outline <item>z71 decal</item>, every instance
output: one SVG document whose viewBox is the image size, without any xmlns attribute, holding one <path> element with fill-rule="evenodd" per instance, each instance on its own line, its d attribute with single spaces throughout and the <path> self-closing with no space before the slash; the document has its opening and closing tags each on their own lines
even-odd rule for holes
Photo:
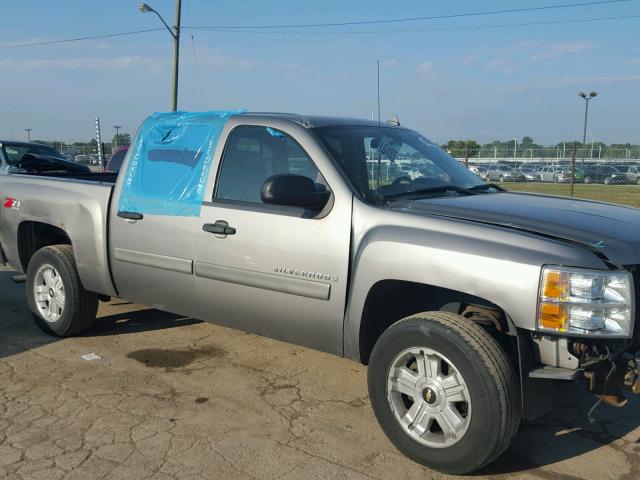
<svg viewBox="0 0 640 480">
<path fill-rule="evenodd" d="M 14 209 L 15 210 L 19 210 L 20 208 L 20 201 L 10 197 L 6 197 L 3 206 L 6 208 Z"/>
</svg>

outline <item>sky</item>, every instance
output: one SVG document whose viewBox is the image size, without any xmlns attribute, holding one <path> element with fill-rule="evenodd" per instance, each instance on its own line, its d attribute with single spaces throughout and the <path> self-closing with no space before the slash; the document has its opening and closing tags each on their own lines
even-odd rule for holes
<svg viewBox="0 0 640 480">
<path fill-rule="evenodd" d="M 270 0 L 183 0 L 179 100 L 179 110 L 244 109 L 371 118 L 377 111 L 376 61 L 380 59 L 381 119 L 397 115 L 401 123 L 442 144 L 450 139 L 473 139 L 484 142 L 532 136 L 537 143 L 550 144 L 582 137 L 584 101 L 576 95 L 579 90 L 599 92 L 591 102 L 587 139 L 612 143 L 640 142 L 640 0 L 538 11 L 366 25 L 241 30 L 236 27 L 347 22 L 407 18 L 575 3 L 582 0 L 464 0 L 434 1 L 328 0 L 316 1 Z M 0 48 L 0 139 L 26 139 L 25 128 L 32 128 L 31 138 L 86 142 L 94 136 L 96 115 L 101 119 L 104 138 L 111 139 L 116 124 L 132 135 L 147 114 L 170 109 L 173 44 L 167 30 L 134 35 L 27 48 Z M 35 0 L 1 0 L 0 46 L 155 28 L 162 26 L 155 14 L 138 12 L 137 1 Z M 172 25 L 174 21 L 175 0 L 147 0 Z M 617 20 L 529 25 L 523 23 L 558 22 L 621 16 L 639 17 Z M 230 26 L 231 32 L 188 28 L 200 26 Z"/>
</svg>

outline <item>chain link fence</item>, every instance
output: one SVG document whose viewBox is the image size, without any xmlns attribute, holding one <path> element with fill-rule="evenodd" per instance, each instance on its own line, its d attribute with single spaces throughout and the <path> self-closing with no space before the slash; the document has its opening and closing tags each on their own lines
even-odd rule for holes
<svg viewBox="0 0 640 480">
<path fill-rule="evenodd" d="M 567 144 L 566 149 L 559 148 L 547 149 L 494 150 L 494 155 L 490 157 L 478 156 L 458 159 L 487 182 L 499 184 L 508 190 L 576 197 L 626 205 L 640 208 L 640 148 L 636 147 L 618 149 L 585 147 L 574 149 Z"/>
</svg>

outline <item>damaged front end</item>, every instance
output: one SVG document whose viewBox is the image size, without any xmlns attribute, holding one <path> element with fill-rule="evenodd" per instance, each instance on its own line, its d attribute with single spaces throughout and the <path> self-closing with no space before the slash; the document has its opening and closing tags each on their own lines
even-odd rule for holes
<svg viewBox="0 0 640 480">
<path fill-rule="evenodd" d="M 525 408 L 525 412 L 530 419 L 551 409 L 563 395 L 553 395 L 567 385 L 582 381 L 588 391 L 598 398 L 589 413 L 589 419 L 593 422 L 593 412 L 602 402 L 619 408 L 627 404 L 626 393 L 640 394 L 640 385 L 637 358 L 640 348 L 639 331 L 640 322 L 636 322 L 635 300 L 638 296 L 638 273 L 635 268 L 613 269 L 608 271 L 550 266 L 544 266 L 541 273 L 536 332 L 519 333 L 520 363 L 523 381 L 523 400 L 539 404 L 534 408 Z"/>
</svg>

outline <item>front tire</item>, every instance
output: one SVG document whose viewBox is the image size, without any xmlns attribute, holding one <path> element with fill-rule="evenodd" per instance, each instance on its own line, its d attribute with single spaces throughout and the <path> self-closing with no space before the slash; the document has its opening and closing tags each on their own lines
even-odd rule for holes
<svg viewBox="0 0 640 480">
<path fill-rule="evenodd" d="M 83 332 L 90 328 L 95 321 L 98 305 L 98 296 L 85 290 L 78 275 L 74 259 L 72 247 L 68 245 L 46 246 L 36 252 L 30 260 L 27 270 L 27 293 L 29 305 L 35 320 L 39 327 L 47 333 L 55 336 L 64 337 L 75 335 Z"/>
<path fill-rule="evenodd" d="M 444 473 L 463 474 L 478 470 L 495 459 L 507 449 L 517 431 L 521 416 L 518 381 L 513 365 L 504 351 L 488 333 L 476 324 L 461 316 L 446 312 L 428 312 L 412 316 L 398 322 L 387 329 L 378 340 L 371 355 L 368 371 L 369 394 L 374 412 L 384 432 L 396 447 L 414 461 Z"/>
</svg>

